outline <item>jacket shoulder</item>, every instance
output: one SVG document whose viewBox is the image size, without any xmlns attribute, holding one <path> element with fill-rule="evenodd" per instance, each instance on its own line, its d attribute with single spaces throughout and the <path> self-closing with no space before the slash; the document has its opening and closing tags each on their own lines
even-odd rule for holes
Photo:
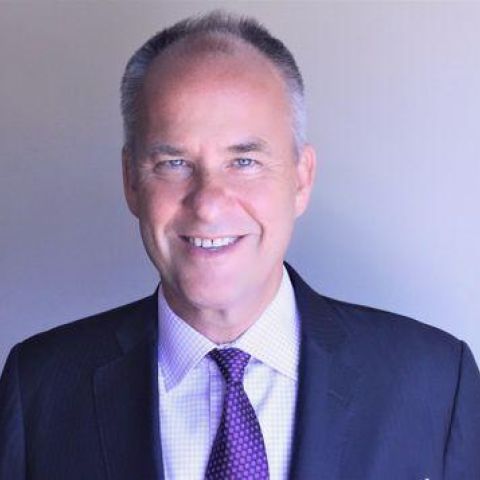
<svg viewBox="0 0 480 480">
<path fill-rule="evenodd" d="M 145 324 L 153 320 L 142 313 L 153 301 L 153 297 L 147 297 L 131 303 L 59 326 L 37 334 L 21 342 L 14 347 L 17 353 L 20 370 L 28 376 L 42 377 L 61 368 L 64 372 L 87 366 L 94 367 L 115 357 L 120 353 L 121 349 L 117 333 L 123 329 L 128 328 L 141 331 L 145 328 Z"/>
<path fill-rule="evenodd" d="M 286 264 L 295 292 L 300 314 L 304 316 L 306 328 L 321 343 L 328 343 L 332 337 L 337 344 L 340 338 L 350 337 L 350 345 L 354 345 L 357 354 L 374 359 L 383 364 L 390 362 L 392 365 L 411 364 L 417 361 L 425 361 L 432 365 L 438 360 L 438 366 L 448 366 L 457 365 L 466 345 L 452 335 L 440 329 L 411 318 L 376 308 L 346 302 L 322 295 L 309 286 L 290 265 Z"/>
<path fill-rule="evenodd" d="M 146 297 L 136 301 L 79 319 L 71 322 L 60 325 L 34 335 L 21 342 L 22 346 L 27 347 L 46 343 L 51 344 L 68 342 L 69 340 L 78 341 L 80 337 L 98 337 L 116 330 L 124 320 L 131 316 L 137 312 L 151 297 Z"/>
<path fill-rule="evenodd" d="M 445 369 L 449 370 L 458 368 L 459 363 L 465 343 L 441 329 L 412 318 L 376 308 L 350 303 L 327 297 L 321 296 L 342 323 L 347 332 L 358 342 L 362 343 L 365 348 L 378 353 L 379 358 L 383 361 L 405 365 L 407 364 L 424 365 L 429 368 L 440 370 Z"/>
</svg>

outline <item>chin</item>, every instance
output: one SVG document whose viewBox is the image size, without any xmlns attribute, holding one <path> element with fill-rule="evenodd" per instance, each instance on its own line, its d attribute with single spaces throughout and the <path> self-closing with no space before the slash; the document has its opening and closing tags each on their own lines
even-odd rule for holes
<svg viewBox="0 0 480 480">
<path fill-rule="evenodd" d="M 199 309 L 214 309 L 218 310 L 223 309 L 227 309 L 234 305 L 238 302 L 239 290 L 238 286 L 228 285 L 224 282 L 208 282 L 208 281 L 200 285 L 186 285 L 181 289 L 182 295 L 189 304 Z"/>
</svg>

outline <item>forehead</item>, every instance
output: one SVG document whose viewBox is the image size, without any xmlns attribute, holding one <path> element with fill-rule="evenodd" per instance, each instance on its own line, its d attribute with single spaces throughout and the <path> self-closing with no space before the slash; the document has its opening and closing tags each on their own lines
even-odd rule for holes
<svg viewBox="0 0 480 480">
<path fill-rule="evenodd" d="M 197 93 L 204 96 L 209 92 L 219 92 L 231 90 L 264 96 L 268 93 L 270 97 L 276 97 L 277 103 L 288 105 L 287 90 L 284 80 L 277 67 L 266 57 L 254 47 L 240 40 L 232 39 L 216 36 L 185 40 L 171 46 L 154 60 L 148 69 L 143 88 L 143 100 L 147 102 L 160 98 L 165 105 L 171 99 L 176 101 L 187 93 L 191 95 Z"/>
<path fill-rule="evenodd" d="M 291 150 L 294 145 L 291 102 L 283 78 L 273 63 L 253 47 L 241 44 L 229 45 L 213 49 L 207 48 L 203 45 L 185 46 L 176 46 L 155 59 L 146 74 L 140 105 L 138 135 L 139 145 L 146 147 L 159 141 L 187 146 L 193 150 L 212 147 L 220 148 L 242 142 L 247 138 L 261 139 L 275 148 Z"/>
</svg>

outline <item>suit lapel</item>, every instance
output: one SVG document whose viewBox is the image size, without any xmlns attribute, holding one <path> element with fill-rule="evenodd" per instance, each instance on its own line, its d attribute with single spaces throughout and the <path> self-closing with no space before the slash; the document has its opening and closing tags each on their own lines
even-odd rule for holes
<svg viewBox="0 0 480 480">
<path fill-rule="evenodd" d="M 295 425 L 290 472 L 290 478 L 305 480 L 331 479 L 337 476 L 342 448 L 345 439 L 346 429 L 358 381 L 361 375 L 361 365 L 357 363 L 357 356 L 352 355 L 352 345 L 350 335 L 338 316 L 325 299 L 309 288 L 292 268 L 287 265 L 294 289 L 302 327 L 300 365 Z"/>
<path fill-rule="evenodd" d="M 129 480 L 133 478 L 141 478 L 147 480 L 163 479 L 160 438 L 159 433 L 157 362 L 157 322 L 156 295 L 144 300 L 140 306 L 131 312 L 116 333 L 123 354 L 113 361 L 97 369 L 94 378 L 94 387 L 97 417 L 107 466 L 108 476 L 111 480 Z"/>
</svg>

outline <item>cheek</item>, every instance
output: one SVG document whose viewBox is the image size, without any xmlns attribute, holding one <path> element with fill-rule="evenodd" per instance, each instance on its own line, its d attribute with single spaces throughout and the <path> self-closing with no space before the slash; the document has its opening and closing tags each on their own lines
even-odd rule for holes
<svg viewBox="0 0 480 480">
<path fill-rule="evenodd" d="M 168 234 L 174 213 L 174 209 L 172 203 L 165 200 L 164 195 L 147 195 L 143 198 L 140 206 L 141 208 L 139 219 L 141 235 L 146 249 L 152 261 L 159 270 L 162 270 L 168 260 L 171 256 L 171 248 Z"/>
<path fill-rule="evenodd" d="M 267 234 L 276 236 L 289 235 L 291 229 L 296 216 L 295 199 L 295 194 L 294 189 L 290 183 L 286 182 L 280 185 L 276 183 L 269 185 L 264 184 L 257 188 L 250 189 L 244 193 L 245 204 L 249 212 L 250 216 L 256 220 Z"/>
<path fill-rule="evenodd" d="M 142 188 L 140 206 L 141 220 L 154 226 L 157 225 L 163 225 L 167 223 L 177 208 L 178 203 L 177 199 L 178 195 L 171 191 L 171 188 L 156 185 L 148 184 Z"/>
<path fill-rule="evenodd" d="M 174 214 L 174 209 L 172 203 L 165 200 L 164 195 L 149 195 L 142 199 L 140 207 L 140 212 L 139 219 L 141 234 L 145 245 L 150 254 L 154 256 L 158 260 L 168 254 L 169 248 L 167 238 L 169 229 L 169 225 Z"/>
</svg>

